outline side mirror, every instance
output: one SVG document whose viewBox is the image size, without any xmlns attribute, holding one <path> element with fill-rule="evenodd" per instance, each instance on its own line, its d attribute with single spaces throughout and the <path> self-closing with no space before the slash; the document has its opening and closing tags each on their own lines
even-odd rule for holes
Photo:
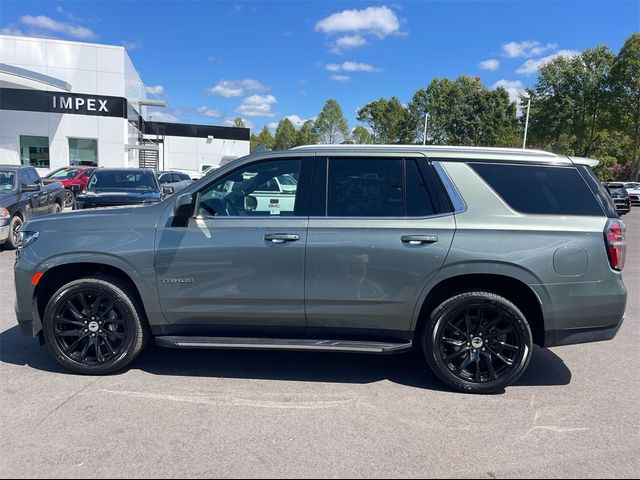
<svg viewBox="0 0 640 480">
<path fill-rule="evenodd" d="M 195 212 L 195 198 L 191 193 L 179 195 L 174 206 L 174 214 L 172 222 L 172 227 L 185 227 L 188 225 L 189 219 L 193 217 Z"/>
<path fill-rule="evenodd" d="M 168 187 L 166 186 L 162 188 L 162 192 L 164 196 L 168 196 L 173 194 L 175 191 L 173 187 Z"/>
<path fill-rule="evenodd" d="M 37 192 L 41 190 L 41 188 L 39 184 L 29 184 L 27 185 L 22 185 L 21 187 L 21 191 L 24 192 Z"/>
</svg>

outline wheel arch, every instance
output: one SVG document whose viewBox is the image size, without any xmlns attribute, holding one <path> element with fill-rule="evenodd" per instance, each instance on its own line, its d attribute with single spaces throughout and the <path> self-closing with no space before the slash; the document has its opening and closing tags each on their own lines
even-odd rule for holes
<svg viewBox="0 0 640 480">
<path fill-rule="evenodd" d="M 432 311 L 448 298 L 462 292 L 473 290 L 479 290 L 488 291 L 503 296 L 512 302 L 522 311 L 530 325 L 534 343 L 540 346 L 544 346 L 545 338 L 545 322 L 540 298 L 532 288 L 520 279 L 508 275 L 491 273 L 471 273 L 457 275 L 443 279 L 433 285 L 417 308 L 414 321 L 416 336 L 418 335 Z"/>
<path fill-rule="evenodd" d="M 135 298 L 133 300 L 139 304 L 146 318 L 146 312 L 145 305 L 140 291 L 130 275 L 120 268 L 109 264 L 90 262 L 79 262 L 75 263 L 65 263 L 57 265 L 47 270 L 40 279 L 34 291 L 34 305 L 40 318 L 44 319 L 44 312 L 48 302 L 55 292 L 64 285 L 75 280 L 87 277 L 107 277 L 119 280 Z"/>
</svg>

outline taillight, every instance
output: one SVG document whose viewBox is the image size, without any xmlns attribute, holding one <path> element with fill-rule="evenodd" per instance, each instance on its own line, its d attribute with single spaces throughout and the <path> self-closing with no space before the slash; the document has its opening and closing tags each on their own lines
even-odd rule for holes
<svg viewBox="0 0 640 480">
<path fill-rule="evenodd" d="M 605 243 L 611 267 L 615 270 L 621 271 L 624 267 L 626 252 L 625 229 L 624 222 L 618 219 L 610 219 L 607 224 L 604 234 L 605 238 Z"/>
</svg>

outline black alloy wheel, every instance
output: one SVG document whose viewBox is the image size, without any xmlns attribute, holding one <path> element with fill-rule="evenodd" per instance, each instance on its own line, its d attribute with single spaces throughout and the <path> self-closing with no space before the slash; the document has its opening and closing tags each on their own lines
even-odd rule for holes
<svg viewBox="0 0 640 480">
<path fill-rule="evenodd" d="M 132 288 L 118 279 L 104 276 L 75 280 L 63 286 L 50 299 L 43 316 L 43 327 L 45 342 L 56 360 L 68 369 L 76 373 L 93 375 L 113 373 L 123 368 L 139 355 L 145 345 L 148 335 L 148 330 L 144 310 Z"/>
<path fill-rule="evenodd" d="M 114 300 L 98 292 L 83 291 L 69 296 L 57 306 L 54 316 L 54 330 L 53 334 L 58 347 L 70 360 L 85 365 L 94 365 L 103 364 L 118 356 L 124 347 L 127 334 L 127 319 L 119 307 L 115 305 Z"/>
<path fill-rule="evenodd" d="M 430 336 L 423 341 L 425 353 L 434 372 L 446 383 L 460 390 L 478 393 L 488 393 L 502 390 L 520 377 L 528 364 L 532 351 L 532 335 L 528 324 L 524 316 L 514 304 L 504 298 L 489 292 L 468 292 L 453 297 L 445 302 L 433 312 L 430 325 L 425 329 Z"/>
</svg>

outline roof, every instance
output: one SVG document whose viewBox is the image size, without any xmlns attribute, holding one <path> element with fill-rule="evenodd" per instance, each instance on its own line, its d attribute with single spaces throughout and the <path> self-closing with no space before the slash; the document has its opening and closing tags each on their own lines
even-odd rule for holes
<svg viewBox="0 0 640 480">
<path fill-rule="evenodd" d="M 373 153 L 421 153 L 435 159 L 457 159 L 498 160 L 522 162 L 551 163 L 573 163 L 568 157 L 538 150 L 483 147 L 453 146 L 392 145 L 309 145 L 290 149 L 296 151 L 311 151 L 330 154 L 336 151 L 352 154 Z"/>
<path fill-rule="evenodd" d="M 7 170 L 17 170 L 27 168 L 35 168 L 35 167 L 24 165 L 20 165 L 12 164 L 10 165 L 0 164 L 0 168 Z"/>
</svg>

